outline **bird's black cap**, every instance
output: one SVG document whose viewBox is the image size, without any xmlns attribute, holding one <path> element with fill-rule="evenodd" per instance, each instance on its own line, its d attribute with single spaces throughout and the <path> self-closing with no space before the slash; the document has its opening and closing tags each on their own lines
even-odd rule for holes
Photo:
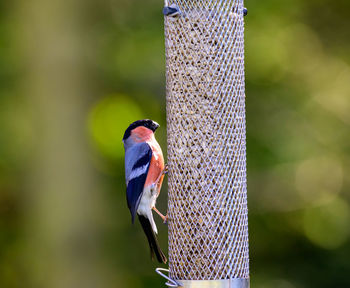
<svg viewBox="0 0 350 288">
<path fill-rule="evenodd" d="M 148 119 L 144 119 L 142 120 L 138 120 L 129 125 L 124 134 L 123 140 L 127 139 L 129 137 L 132 130 L 140 126 L 146 127 L 154 132 L 159 126 L 160 125 L 156 122 L 152 120 Z"/>
</svg>

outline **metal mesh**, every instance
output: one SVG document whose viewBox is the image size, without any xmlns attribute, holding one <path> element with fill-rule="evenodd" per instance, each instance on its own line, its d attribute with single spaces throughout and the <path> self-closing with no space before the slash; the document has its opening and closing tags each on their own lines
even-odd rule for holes
<svg viewBox="0 0 350 288">
<path fill-rule="evenodd" d="M 243 0 L 219 1 L 178 0 L 168 2 L 177 4 L 182 14 L 179 18 L 165 17 L 167 96 L 167 127 L 168 135 L 169 195 L 168 211 L 169 219 L 169 264 L 170 276 L 175 279 L 190 280 L 205 280 L 239 278 L 249 278 L 248 230 L 246 182 L 245 101 L 244 78 L 244 39 Z"/>
</svg>

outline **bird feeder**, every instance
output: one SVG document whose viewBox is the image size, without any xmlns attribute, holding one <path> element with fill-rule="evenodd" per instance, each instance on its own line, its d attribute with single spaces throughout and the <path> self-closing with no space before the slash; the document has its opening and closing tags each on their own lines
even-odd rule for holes
<svg viewBox="0 0 350 288">
<path fill-rule="evenodd" d="M 173 279 L 176 285 L 168 283 L 169 286 L 198 287 L 249 287 L 249 260 L 246 173 L 246 138 L 244 58 L 244 8 L 242 0 L 166 0 L 165 15 L 166 78 L 168 158 L 169 172 L 168 178 L 169 278 Z"/>
</svg>

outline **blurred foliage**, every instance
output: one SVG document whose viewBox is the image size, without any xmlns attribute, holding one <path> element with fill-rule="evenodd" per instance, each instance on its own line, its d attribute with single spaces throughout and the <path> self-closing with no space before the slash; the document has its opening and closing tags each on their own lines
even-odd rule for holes
<svg viewBox="0 0 350 288">
<path fill-rule="evenodd" d="M 165 99 L 165 67 L 162 2 L 154 0 L 52 1 L 48 6 L 41 0 L 23 1 L 0 1 L 0 287 L 164 287 L 164 281 L 153 272 L 158 265 L 150 261 L 146 240 L 138 224 L 131 225 L 125 198 L 122 138 L 125 128 L 132 121 L 146 116 L 162 124 L 156 136 L 166 150 Z M 285 0 L 246 0 L 249 13 L 246 19 L 246 68 L 248 180 L 251 286 L 260 288 L 349 287 L 350 223 L 350 145 L 350 2 L 346 0 Z M 166 228 L 157 219 L 162 248 L 167 244 Z M 160 210 L 166 210 L 166 182 L 159 200 Z M 77 185 L 78 181 L 86 181 L 86 185 Z"/>
<path fill-rule="evenodd" d="M 122 129 L 116 129 L 116 127 L 126 127 L 136 119 L 142 119 L 146 118 L 141 111 L 141 109 L 136 102 L 132 101 L 132 99 L 122 95 L 114 95 L 112 96 L 108 96 L 95 105 L 91 112 L 89 119 L 89 131 L 97 147 L 105 157 L 120 161 L 124 156 L 124 149 L 120 139 L 122 139 L 124 133 Z"/>
</svg>

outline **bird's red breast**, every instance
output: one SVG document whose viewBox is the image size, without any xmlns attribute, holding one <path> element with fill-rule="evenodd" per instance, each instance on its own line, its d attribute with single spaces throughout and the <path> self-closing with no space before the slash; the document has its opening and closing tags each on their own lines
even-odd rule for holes
<svg viewBox="0 0 350 288">
<path fill-rule="evenodd" d="M 141 126 L 136 128 L 131 131 L 131 136 L 134 142 L 145 142 L 151 146 L 152 152 L 152 157 L 151 159 L 147 177 L 146 179 L 145 186 L 149 186 L 156 182 L 159 176 L 162 172 L 164 168 L 164 160 L 161 148 L 154 136 L 153 131 L 145 127 Z M 157 190 L 159 191 L 161 187 L 163 181 L 164 175 L 159 179 Z"/>
<path fill-rule="evenodd" d="M 153 140 L 148 142 L 148 143 L 151 147 L 153 154 L 151 160 L 149 169 L 145 184 L 145 186 L 148 186 L 153 184 L 157 180 L 159 176 L 162 172 L 164 168 L 164 160 L 163 156 L 162 151 L 157 141 L 154 138 L 154 142 Z M 162 175 L 158 183 L 158 192 L 160 189 L 163 181 L 164 175 Z"/>
</svg>

